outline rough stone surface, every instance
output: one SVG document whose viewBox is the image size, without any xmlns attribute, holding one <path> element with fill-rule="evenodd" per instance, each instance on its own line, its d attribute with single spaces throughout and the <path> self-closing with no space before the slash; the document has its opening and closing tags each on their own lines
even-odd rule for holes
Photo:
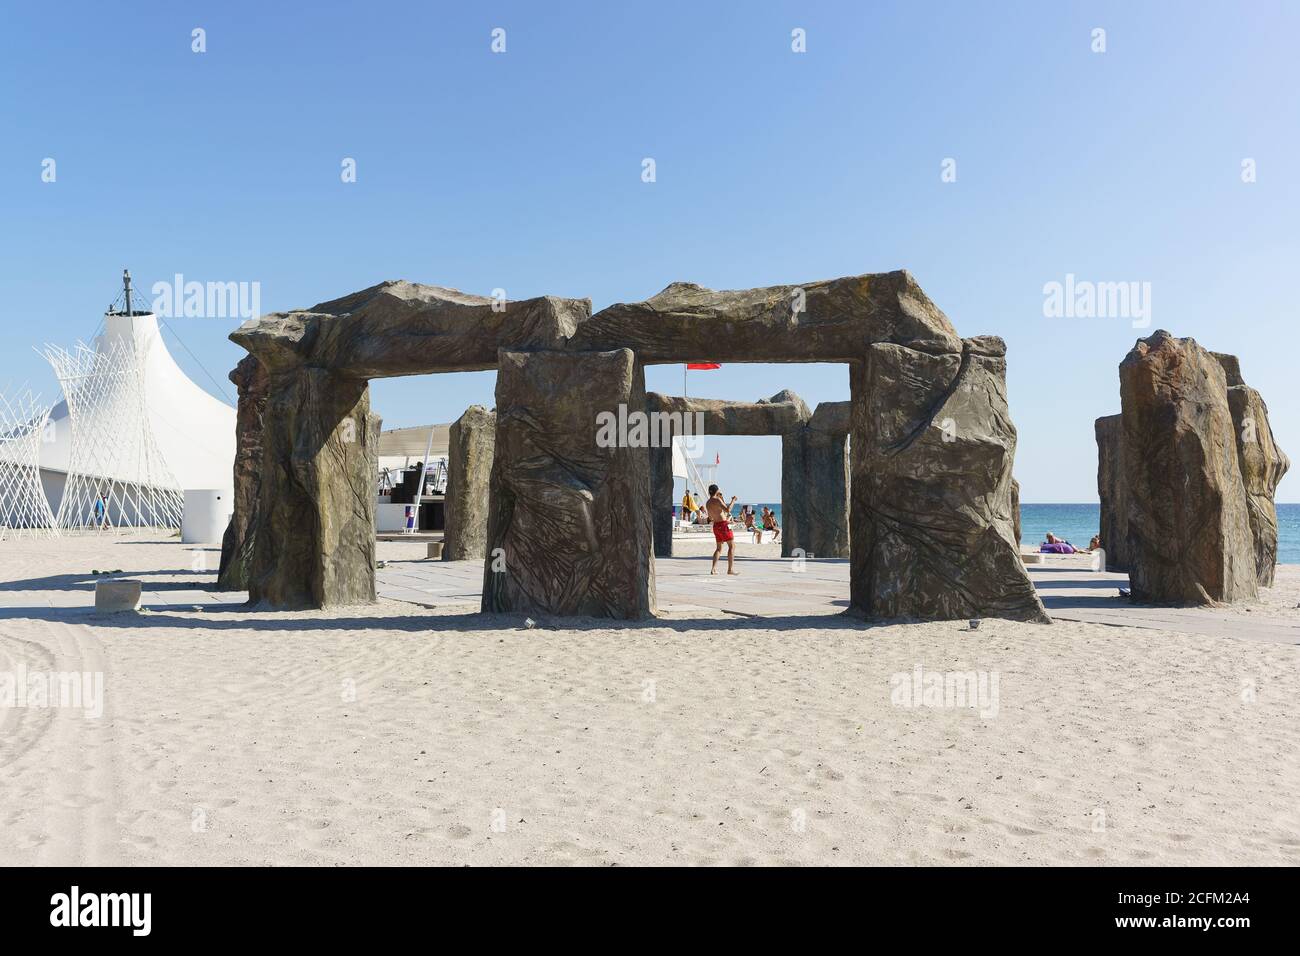
<svg viewBox="0 0 1300 956">
<path fill-rule="evenodd" d="M 1275 501 L 1276 488 L 1289 468 L 1289 459 L 1275 441 L 1269 420 L 1267 407 L 1260 393 L 1246 384 L 1242 378 L 1239 363 L 1235 356 L 1214 353 L 1225 373 L 1229 407 L 1233 419 L 1239 467 L 1242 475 L 1255 553 L 1257 582 L 1260 586 L 1272 587 L 1277 559 L 1278 528 Z"/>
<path fill-rule="evenodd" d="M 656 557 L 671 557 L 673 553 L 673 523 L 674 483 L 672 471 L 672 453 L 670 447 L 653 446 L 648 449 L 650 473 L 650 494 L 649 507 L 651 515 L 653 549 Z M 703 493 L 703 489 L 696 489 L 697 494 Z"/>
<path fill-rule="evenodd" d="M 599 349 L 623 347 L 633 348 L 646 364 L 689 361 L 847 361 L 860 359 L 866 342 L 906 342 L 919 349 L 960 352 L 961 341 L 952 325 L 905 270 L 765 288 L 719 291 L 688 283 L 673 283 L 648 301 L 612 305 L 579 325 L 570 344 L 575 347 Z"/>
<path fill-rule="evenodd" d="M 960 352 L 930 352 L 892 343 L 873 343 L 864 359 L 851 367 L 853 403 L 851 506 L 851 612 L 875 618 L 939 619 L 996 617 L 1045 622 L 1049 620 L 1020 559 L 1011 509 L 1011 484 L 1016 435 L 1007 410 L 1005 388 L 1005 347 L 999 338 L 966 339 Z"/>
<path fill-rule="evenodd" d="M 473 405 L 449 428 L 448 480 L 445 499 L 445 529 L 442 556 L 443 560 L 460 560 L 481 559 L 487 555 L 487 528 L 489 509 L 490 480 L 495 444 L 496 418 L 494 413 L 480 405 Z"/>
<path fill-rule="evenodd" d="M 1121 451 L 1128 496 L 1128 553 L 1132 591 L 1135 599 L 1157 603 L 1200 604 L 1251 599 L 1257 594 L 1255 550 L 1224 369 L 1216 358 L 1190 338 L 1180 339 L 1161 329 L 1148 338 L 1139 340 L 1120 365 L 1123 434 Z"/>
<path fill-rule="evenodd" d="M 820 403 L 796 435 L 789 435 L 783 442 L 782 496 L 782 555 L 791 556 L 801 553 L 822 558 L 846 558 L 850 556 L 850 538 L 848 437 L 851 421 L 851 402 Z"/>
<path fill-rule="evenodd" d="M 1022 531 L 1020 507 L 1020 487 L 1018 481 L 1013 478 L 1011 482 L 1011 506 L 1013 525 L 1013 535 L 1018 547 L 1022 539 Z"/>
<path fill-rule="evenodd" d="M 1098 449 L 1098 467 L 1097 484 L 1100 503 L 1100 533 L 1105 554 L 1107 571 L 1124 572 L 1129 569 L 1128 546 L 1128 522 L 1127 481 L 1123 463 L 1123 423 L 1120 414 L 1096 419 L 1094 428 Z"/>
<path fill-rule="evenodd" d="M 983 614 L 1042 620 L 1042 610 L 1011 541 L 1010 469 L 1015 437 L 1005 405 L 1003 344 L 992 338 L 963 340 L 908 273 L 901 271 L 750 290 L 717 291 L 677 282 L 646 302 L 615 305 L 592 316 L 588 300 L 547 297 L 509 303 L 403 282 L 386 283 L 306 310 L 249 321 L 230 337 L 259 358 L 271 375 L 257 534 L 252 537 L 250 592 L 273 607 L 322 606 L 373 599 L 374 437 L 365 384 L 372 377 L 498 367 L 510 355 L 511 418 L 497 422 L 489 541 L 504 540 L 535 563 L 485 590 L 485 606 L 638 617 L 653 611 L 649 454 L 592 453 L 578 434 L 558 435 L 556 425 L 583 403 L 603 403 L 619 392 L 637 393 L 630 407 L 643 408 L 642 365 L 693 360 L 849 362 L 853 371 L 851 548 L 854 611 L 880 617 L 952 618 Z M 585 531 L 593 516 L 618 521 L 619 549 L 584 535 L 566 543 L 556 530 Z M 626 353 L 634 384 L 623 388 L 603 358 L 592 380 L 582 375 L 596 353 Z M 345 449 L 335 434 L 346 420 L 365 440 Z M 955 441 L 939 441 L 939 421 L 956 420 Z M 628 492 L 613 505 L 603 489 L 616 486 Z"/>
<path fill-rule="evenodd" d="M 370 414 L 368 383 L 315 368 L 272 372 L 268 400 L 263 417 L 264 437 L 258 523 L 248 582 L 251 602 L 282 608 L 325 607 L 373 602 L 375 598 L 374 569 L 377 449 L 381 420 Z"/>
<path fill-rule="evenodd" d="M 438 371 L 478 370 L 496 368 L 498 348 L 558 348 L 590 314 L 590 301 L 548 296 L 506 303 L 449 289 L 398 281 L 390 281 L 300 312 L 272 314 L 247 322 L 230 337 L 274 367 L 303 364 L 341 370 L 351 377 L 363 379 Z"/>
<path fill-rule="evenodd" d="M 786 389 L 769 400 L 754 402 L 744 402 L 684 397 L 647 393 L 647 410 L 654 414 L 674 416 L 669 423 L 674 435 L 684 434 L 686 416 L 690 416 L 690 428 L 695 428 L 695 414 L 702 416 L 699 420 L 701 429 L 697 434 L 718 435 L 778 435 L 799 428 L 808 417 L 807 407 L 799 397 Z"/>
<path fill-rule="evenodd" d="M 137 579 L 114 579 L 95 582 L 95 600 L 94 604 L 96 613 L 109 613 L 130 612 L 139 610 L 142 596 L 142 582 Z"/>
<path fill-rule="evenodd" d="M 488 556 L 485 562 L 482 610 L 566 616 L 577 615 L 634 619 L 652 617 L 655 612 L 651 531 L 649 461 L 646 447 L 602 447 L 598 442 L 597 415 L 646 408 L 643 373 L 630 349 L 594 353 L 501 351 L 496 391 L 497 421 L 496 451 L 492 471 Z"/>
<path fill-rule="evenodd" d="M 253 539 L 258 523 L 258 505 L 263 448 L 263 417 L 269 390 L 269 376 L 265 367 L 254 355 L 247 355 L 228 376 L 237 389 L 236 453 L 233 470 L 233 508 L 231 518 L 223 538 L 217 588 L 223 591 L 242 591 L 248 588 L 248 572 L 253 552 Z"/>
</svg>

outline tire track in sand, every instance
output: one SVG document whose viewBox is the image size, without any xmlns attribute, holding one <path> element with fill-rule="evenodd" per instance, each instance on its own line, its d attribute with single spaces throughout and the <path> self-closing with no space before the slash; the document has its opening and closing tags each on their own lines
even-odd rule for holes
<svg viewBox="0 0 1300 956">
<path fill-rule="evenodd" d="M 22 790 L 40 800 L 41 824 L 33 839 L 36 864 L 74 866 L 112 865 L 121 861 L 114 807 L 115 781 L 111 677 L 102 645 L 85 624 L 65 622 L 42 622 L 37 640 L 20 640 L 29 671 L 102 675 L 102 713 L 97 717 L 87 717 L 88 700 L 80 707 L 24 708 L 17 720 L 16 749 L 7 774 L 22 781 Z"/>
</svg>

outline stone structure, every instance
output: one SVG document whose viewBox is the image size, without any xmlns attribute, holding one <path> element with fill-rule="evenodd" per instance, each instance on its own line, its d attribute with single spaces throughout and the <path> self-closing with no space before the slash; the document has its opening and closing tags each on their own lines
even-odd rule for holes
<svg viewBox="0 0 1300 956">
<path fill-rule="evenodd" d="M 604 352 L 502 351 L 497 384 L 497 452 L 492 465 L 489 558 L 485 563 L 482 607 L 486 611 L 518 611 L 635 619 L 653 616 L 655 608 L 650 514 L 644 506 L 650 495 L 648 458 L 642 448 L 601 441 L 593 420 L 603 412 L 618 416 L 620 409 L 645 409 L 643 370 L 629 348 Z"/>
<path fill-rule="evenodd" d="M 1239 362 L 1235 356 L 1215 353 L 1215 357 L 1224 369 L 1229 407 L 1233 420 L 1238 460 L 1245 491 L 1247 508 L 1254 545 L 1257 581 L 1260 586 L 1273 586 L 1277 557 L 1278 530 L 1275 500 L 1276 488 L 1289 468 L 1289 459 L 1276 443 L 1269 423 L 1267 406 L 1259 392 L 1244 383 Z"/>
<path fill-rule="evenodd" d="M 864 361 L 851 363 L 852 417 L 851 446 L 851 609 L 872 617 L 942 619 L 985 616 L 1032 620 L 1047 619 L 1019 555 L 1012 514 L 1011 473 L 1016 438 L 1006 403 L 1004 343 L 996 337 L 949 340 L 889 340 L 871 340 Z"/>
<path fill-rule="evenodd" d="M 783 540 L 790 534 L 788 526 L 791 520 L 786 502 L 791 500 L 784 463 L 792 444 L 796 446 L 802 474 L 802 432 L 810 416 L 806 404 L 794 393 L 786 390 L 765 401 L 751 403 L 705 399 L 694 399 L 651 393 L 647 395 L 647 411 L 653 416 L 663 416 L 665 435 L 771 435 L 781 436 L 783 448 L 782 496 Z M 674 500 L 670 441 L 656 441 L 649 450 L 651 474 L 652 503 L 651 507 L 655 554 L 658 558 L 672 556 L 672 508 Z M 704 495 L 707 489 L 696 489 L 697 494 Z M 798 485 L 799 494 L 803 494 L 803 485 Z"/>
<path fill-rule="evenodd" d="M 445 524 L 442 560 L 459 560 L 482 559 L 487 555 L 487 533 L 491 471 L 494 458 L 496 415 L 480 405 L 473 405 L 449 428 L 448 479 L 445 498 Z"/>
<path fill-rule="evenodd" d="M 1128 508 L 1126 494 L 1127 487 L 1122 456 L 1123 450 L 1122 415 L 1099 417 L 1095 422 L 1095 435 L 1098 447 L 1098 473 L 1097 480 L 1100 505 L 1100 535 L 1106 561 L 1106 571 L 1125 572 L 1129 570 L 1128 547 Z"/>
<path fill-rule="evenodd" d="M 1005 403 L 1005 346 L 994 337 L 963 339 L 905 271 L 740 291 L 716 291 L 678 282 L 645 302 L 614 305 L 592 316 L 589 301 L 546 297 L 509 303 L 405 282 L 386 283 L 304 311 L 270 315 L 245 323 L 231 338 L 258 357 L 270 373 L 259 504 L 249 583 L 252 599 L 278 606 L 325 606 L 373 599 L 374 422 L 369 413 L 367 381 L 375 377 L 500 367 L 484 609 L 641 616 L 654 614 L 648 451 L 637 447 L 603 448 L 593 442 L 595 416 L 613 403 L 644 410 L 643 365 L 693 360 L 846 362 L 850 366 L 851 612 L 877 618 L 945 619 L 990 616 L 1047 621 L 1018 553 L 1011 512 L 1011 471 L 1016 438 Z M 495 548 L 503 548 L 507 568 L 492 579 Z M 609 569 L 592 567 L 596 555 Z"/>
<path fill-rule="evenodd" d="M 1262 398 L 1242 382 L 1236 358 L 1211 354 L 1190 338 L 1180 339 L 1161 329 L 1137 343 L 1120 366 L 1121 416 L 1098 420 L 1099 486 L 1103 501 L 1103 545 L 1110 549 L 1109 539 L 1124 543 L 1118 556 L 1128 568 L 1135 599 L 1159 603 L 1200 604 L 1253 599 L 1260 583 L 1271 581 L 1276 555 L 1276 517 L 1272 494 L 1289 464 L 1274 442 Z"/>
<path fill-rule="evenodd" d="M 257 525 L 258 502 L 263 446 L 263 418 L 269 391 L 269 377 L 266 369 L 254 355 L 247 355 L 228 376 L 237 389 L 236 453 L 233 471 L 233 508 L 231 518 L 223 538 L 217 588 L 224 591 L 241 591 L 248 589 L 248 572 L 253 551 L 253 539 Z"/>
<path fill-rule="evenodd" d="M 1013 536 L 1018 546 L 1022 540 L 1021 512 L 1020 511 L 1020 487 L 1018 481 L 1013 478 L 1011 482 L 1011 506 L 1013 525 Z"/>
<path fill-rule="evenodd" d="M 849 528 L 850 524 L 849 496 L 850 478 L 848 439 L 852 419 L 850 402 L 820 403 L 796 435 L 783 441 L 782 496 L 782 555 L 790 556 L 798 552 L 820 558 L 850 558 Z"/>
</svg>

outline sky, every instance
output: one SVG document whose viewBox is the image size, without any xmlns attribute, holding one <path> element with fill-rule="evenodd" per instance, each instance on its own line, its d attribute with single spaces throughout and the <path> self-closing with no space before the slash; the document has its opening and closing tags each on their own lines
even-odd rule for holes
<svg viewBox="0 0 1300 956">
<path fill-rule="evenodd" d="M 1094 418 L 1119 411 L 1117 367 L 1136 339 L 1161 327 L 1240 357 L 1245 379 L 1264 394 L 1281 447 L 1300 457 L 1296 274 L 1300 258 L 1300 3 L 1110 3 L 585 3 L 315 2 L 288 9 L 252 2 L 92 2 L 7 5 L 0 47 L 0 389 L 27 383 L 54 402 L 58 384 L 33 346 L 90 339 L 128 266 L 140 290 L 173 280 L 248 283 L 264 312 L 306 307 L 393 278 L 518 299 L 545 294 L 592 298 L 594 308 L 647 298 L 675 280 L 722 289 L 782 284 L 906 268 L 963 335 L 996 334 L 1007 340 L 1009 401 L 1019 440 L 1015 468 L 1025 502 L 1096 501 Z M 469 403 L 493 404 L 494 372 L 379 380 L 371 402 L 391 427 L 453 421 Z M 843 365 L 734 365 L 690 375 L 690 395 L 752 401 L 790 387 L 811 405 L 850 397 Z M 227 339 L 239 316 L 171 317 L 169 347 L 193 378 L 216 394 L 234 397 L 225 375 L 244 353 Z M 704 441 L 704 458 L 722 457 L 718 481 L 748 501 L 779 500 L 779 439 L 717 438 Z M 1073 282 L 1131 283 L 1145 309 L 1100 316 L 1052 315 L 1046 287 Z M 648 389 L 681 394 L 681 366 L 648 369 Z M 1277 500 L 1300 501 L 1300 479 L 1290 475 Z"/>
</svg>

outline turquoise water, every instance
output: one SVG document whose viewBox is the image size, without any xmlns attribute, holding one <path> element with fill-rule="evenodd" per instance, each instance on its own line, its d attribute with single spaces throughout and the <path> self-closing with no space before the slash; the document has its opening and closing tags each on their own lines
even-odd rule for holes
<svg viewBox="0 0 1300 956">
<path fill-rule="evenodd" d="M 1091 537 L 1099 532 L 1099 504 L 1032 504 L 1026 503 L 1021 505 L 1022 535 L 1024 543 L 1037 543 L 1043 541 L 1047 530 L 1076 545 L 1086 547 Z M 1278 504 L 1277 508 L 1279 528 L 1279 564 L 1300 564 L 1300 504 Z M 752 502 L 757 512 L 765 505 L 776 511 L 778 525 L 782 524 L 780 503 L 764 502 Z M 736 514 L 741 505 L 751 502 L 737 502 Z"/>
<path fill-rule="evenodd" d="M 1091 537 L 1099 532 L 1099 504 L 1030 504 L 1021 504 L 1022 540 L 1027 544 L 1043 542 L 1047 530 L 1077 546 L 1086 547 Z M 1278 504 L 1277 508 L 1279 528 L 1279 564 L 1300 564 L 1300 504 Z"/>
</svg>

